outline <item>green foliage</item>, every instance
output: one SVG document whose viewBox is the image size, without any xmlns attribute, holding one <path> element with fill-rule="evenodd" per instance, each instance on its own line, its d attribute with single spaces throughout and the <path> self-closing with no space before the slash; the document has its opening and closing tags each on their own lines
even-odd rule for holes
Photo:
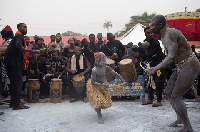
<svg viewBox="0 0 200 132">
<path fill-rule="evenodd" d="M 62 36 L 88 36 L 86 34 L 76 33 L 71 31 L 67 31 L 67 32 L 62 33 Z"/>
<path fill-rule="evenodd" d="M 109 28 L 111 27 L 112 29 L 112 25 L 111 21 L 104 20 L 106 21 L 103 26 L 103 27 L 107 29 L 107 32 L 109 32 Z"/>
<path fill-rule="evenodd" d="M 125 31 L 124 29 L 115 33 L 116 36 L 121 37 L 123 35 L 133 27 L 137 24 L 139 23 L 145 26 L 149 26 L 150 22 L 151 24 L 151 19 L 155 16 L 157 15 L 155 13 L 151 14 L 149 14 L 146 12 L 145 12 L 141 15 L 135 15 L 130 17 L 131 20 L 130 20 L 128 24 L 125 24 Z"/>
<path fill-rule="evenodd" d="M 200 12 L 200 8 L 198 10 L 197 8 L 195 12 Z"/>
</svg>

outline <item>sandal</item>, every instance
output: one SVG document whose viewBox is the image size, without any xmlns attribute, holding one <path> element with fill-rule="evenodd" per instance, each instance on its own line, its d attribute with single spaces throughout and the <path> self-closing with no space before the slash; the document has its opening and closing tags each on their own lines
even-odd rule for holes
<svg viewBox="0 0 200 132">
<path fill-rule="evenodd" d="M 75 98 L 71 98 L 69 99 L 70 103 L 75 102 L 77 100 Z"/>
<path fill-rule="evenodd" d="M 17 107 L 13 107 L 13 110 L 18 110 L 25 109 L 29 109 L 31 107 L 23 105 L 22 104 Z"/>
<path fill-rule="evenodd" d="M 153 104 L 152 107 L 157 107 L 162 106 L 162 103 L 161 102 L 157 102 Z"/>
</svg>

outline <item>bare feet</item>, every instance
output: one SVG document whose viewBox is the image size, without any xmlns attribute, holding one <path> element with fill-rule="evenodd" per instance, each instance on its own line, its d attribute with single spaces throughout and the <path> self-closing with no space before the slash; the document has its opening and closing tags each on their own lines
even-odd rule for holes
<svg viewBox="0 0 200 132">
<path fill-rule="evenodd" d="M 182 124 L 182 121 L 178 120 L 174 121 L 176 122 L 170 123 L 169 127 L 178 127 L 178 124 Z"/>
<path fill-rule="evenodd" d="M 184 127 L 180 129 L 175 132 L 194 132 L 191 127 L 191 129 L 188 129 Z"/>
<path fill-rule="evenodd" d="M 98 116 L 98 121 L 97 122 L 101 124 L 105 124 L 104 123 L 102 116 Z"/>
<path fill-rule="evenodd" d="M 96 111 L 98 115 L 98 119 L 97 122 L 101 124 L 104 124 L 104 122 L 102 118 L 101 108 L 95 108 L 95 112 Z"/>
</svg>

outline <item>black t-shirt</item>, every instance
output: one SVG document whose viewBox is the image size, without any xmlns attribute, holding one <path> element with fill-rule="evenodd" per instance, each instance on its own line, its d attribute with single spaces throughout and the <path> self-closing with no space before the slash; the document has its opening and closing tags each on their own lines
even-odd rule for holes
<svg viewBox="0 0 200 132">
<path fill-rule="evenodd" d="M 94 42 L 95 43 L 90 43 L 90 47 L 93 52 L 98 52 L 97 49 L 98 48 L 96 43 Z"/>
<path fill-rule="evenodd" d="M 94 64 L 95 64 L 94 53 L 91 51 L 87 49 L 84 49 L 83 51 L 84 55 L 88 60 L 92 68 L 93 68 Z"/>
<path fill-rule="evenodd" d="M 68 59 L 72 57 L 74 54 L 74 52 L 69 52 L 69 48 L 64 48 L 64 51 L 63 56 L 67 57 Z"/>
<path fill-rule="evenodd" d="M 153 67 L 159 64 L 164 58 L 165 57 L 162 51 L 162 47 L 161 49 L 160 44 L 159 42 L 156 38 L 152 38 L 149 43 L 150 43 L 149 52 L 145 54 L 139 54 L 139 56 L 142 60 L 146 60 L 150 62 L 150 66 Z M 146 41 L 145 39 L 144 41 Z"/>
<path fill-rule="evenodd" d="M 46 72 L 46 63 L 45 59 L 37 59 L 36 61 L 36 57 L 32 57 L 29 61 L 29 63 L 28 67 L 29 71 L 32 70 L 34 70 L 35 75 L 36 73 L 36 71 L 38 68 L 41 73 L 42 71 L 44 75 Z"/>
<path fill-rule="evenodd" d="M 41 57 L 45 57 L 46 59 L 47 55 L 47 49 L 41 48 L 40 48 L 36 45 L 35 44 L 32 48 L 32 50 L 40 50 L 40 55 Z"/>
<path fill-rule="evenodd" d="M 112 42 L 109 41 L 104 47 L 104 52 L 106 56 L 111 56 L 115 53 L 117 53 L 118 57 L 119 58 L 113 59 L 116 61 L 114 62 L 118 62 L 121 61 L 123 57 L 125 52 L 125 48 L 123 44 L 118 40 L 116 40 Z"/>
<path fill-rule="evenodd" d="M 103 43 L 105 42 L 100 43 L 99 41 L 97 44 L 96 42 L 96 48 L 97 46 L 96 52 L 104 52 L 104 47 Z"/>
</svg>

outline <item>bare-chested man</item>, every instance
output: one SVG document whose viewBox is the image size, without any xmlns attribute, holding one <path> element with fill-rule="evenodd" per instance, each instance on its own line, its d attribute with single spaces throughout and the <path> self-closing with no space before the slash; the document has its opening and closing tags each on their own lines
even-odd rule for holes
<svg viewBox="0 0 200 132">
<path fill-rule="evenodd" d="M 98 123 L 103 124 L 104 122 L 102 118 L 101 108 L 102 109 L 106 109 L 112 106 L 112 102 L 108 87 L 109 87 L 109 84 L 105 84 L 106 74 L 112 74 L 117 76 L 123 83 L 123 85 L 126 85 L 126 83 L 122 77 L 108 66 L 106 66 L 106 57 L 104 53 L 100 52 L 96 52 L 95 55 L 95 62 L 96 66 L 92 69 L 91 81 L 92 82 L 88 81 L 87 86 L 87 96 L 89 100 L 92 107 L 94 108 L 98 115 Z"/>
<path fill-rule="evenodd" d="M 168 28 L 166 25 L 166 21 L 164 16 L 160 15 L 156 15 L 152 20 L 151 25 L 152 32 L 160 35 L 163 44 L 167 53 L 167 57 L 159 64 L 156 66 L 146 70 L 148 74 L 152 74 L 158 70 L 167 67 L 169 64 L 174 63 L 176 64 L 176 68 L 169 80 L 165 89 L 165 93 L 177 115 L 177 120 L 169 125 L 172 127 L 176 127 L 178 124 L 182 124 L 185 126 L 181 129 L 177 131 L 180 132 L 193 132 L 193 130 L 189 120 L 186 107 L 183 101 L 182 102 L 182 97 L 186 91 L 187 92 L 190 89 L 193 83 L 200 71 L 200 64 L 198 60 L 192 51 L 189 44 L 183 35 L 180 31 L 172 28 Z"/>
</svg>

